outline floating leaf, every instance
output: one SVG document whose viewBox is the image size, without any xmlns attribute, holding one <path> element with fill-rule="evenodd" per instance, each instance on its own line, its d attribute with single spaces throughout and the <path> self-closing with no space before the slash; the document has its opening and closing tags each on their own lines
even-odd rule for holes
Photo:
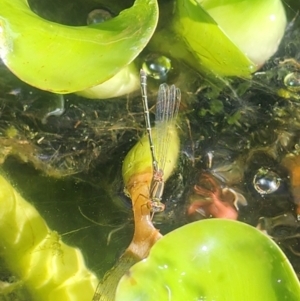
<svg viewBox="0 0 300 301">
<path fill-rule="evenodd" d="M 59 93 L 67 93 L 79 91 L 105 82 L 134 60 L 147 44 L 156 27 L 158 16 L 157 0 L 136 0 L 132 7 L 121 12 L 118 16 L 103 23 L 86 26 L 67 26 L 48 21 L 40 17 L 31 11 L 26 0 L 0 0 L 0 56 L 4 63 L 22 80 L 41 89 Z"/>
<path fill-rule="evenodd" d="M 251 2 L 243 0 L 229 0 L 225 1 L 213 0 L 196 0 L 202 6 L 218 24 L 221 29 L 230 39 L 251 61 L 260 66 L 275 53 L 284 34 L 286 25 L 286 17 L 283 5 L 281 0 L 252 0 Z"/>
<path fill-rule="evenodd" d="M 132 301 L 137 300 L 150 301 L 154 300 L 167 301 L 197 300 L 232 301 L 269 301 L 284 300 L 295 301 L 300 300 L 300 288 L 298 280 L 288 260 L 276 244 L 268 237 L 253 227 L 236 221 L 217 219 L 211 219 L 193 223 L 180 228 L 161 238 L 151 249 L 149 257 L 133 266 L 121 280 L 118 287 L 115 301 Z"/>
<path fill-rule="evenodd" d="M 178 1 L 177 8 L 177 16 L 174 17 L 174 29 L 183 39 L 186 46 L 190 51 L 201 67 L 212 71 L 220 75 L 237 75 L 244 76 L 248 75 L 255 70 L 255 66 L 239 49 L 221 29 L 218 24 L 201 6 L 197 1 L 191 0 L 186 1 Z"/>
<path fill-rule="evenodd" d="M 200 72 L 211 73 L 221 76 L 237 76 L 248 77 L 261 66 L 261 64 L 275 52 L 284 33 L 286 22 L 284 9 L 280 0 L 268 0 L 264 1 L 258 0 L 249 1 L 241 0 L 177 0 L 173 15 L 169 24 L 156 32 L 150 43 L 151 50 L 159 49 L 168 56 L 182 60 Z"/>
</svg>

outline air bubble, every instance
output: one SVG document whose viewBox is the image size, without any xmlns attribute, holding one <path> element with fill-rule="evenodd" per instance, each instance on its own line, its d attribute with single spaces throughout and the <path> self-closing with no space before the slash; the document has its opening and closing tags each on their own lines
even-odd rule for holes
<svg viewBox="0 0 300 301">
<path fill-rule="evenodd" d="M 172 68 L 172 64 L 171 59 L 163 55 L 157 54 L 151 54 L 146 57 L 144 62 L 142 66 L 143 70 L 147 73 L 148 76 L 154 78 L 152 79 L 158 80 L 162 82 L 167 80 L 169 72 L 170 72 Z"/>
<path fill-rule="evenodd" d="M 284 80 L 284 84 L 287 88 L 287 89 L 291 91 L 296 92 L 300 91 L 300 73 L 298 72 L 292 72 L 285 76 Z"/>
<path fill-rule="evenodd" d="M 111 12 L 105 9 L 94 9 L 88 14 L 87 23 L 88 25 L 93 24 L 101 23 L 106 21 L 112 18 L 113 17 Z"/>
<path fill-rule="evenodd" d="M 253 184 L 256 191 L 262 195 L 274 193 L 280 187 L 281 179 L 275 172 L 267 168 L 262 167 L 258 170 L 253 179 Z"/>
</svg>

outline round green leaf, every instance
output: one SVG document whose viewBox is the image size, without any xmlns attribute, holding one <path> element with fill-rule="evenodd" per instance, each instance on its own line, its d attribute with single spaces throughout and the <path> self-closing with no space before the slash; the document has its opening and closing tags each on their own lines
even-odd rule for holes
<svg viewBox="0 0 300 301">
<path fill-rule="evenodd" d="M 156 0 L 136 0 L 132 7 L 121 12 L 118 16 L 103 23 L 86 26 L 67 26 L 48 21 L 38 16 L 30 10 L 26 0 L 0 0 L 0 56 L 4 63 L 22 80 L 41 89 L 59 93 L 67 93 L 80 91 L 104 82 L 112 77 L 124 67 L 134 60 L 146 45 L 151 37 L 156 27 L 158 18 L 158 8 Z"/>
<path fill-rule="evenodd" d="M 249 59 L 230 39 L 223 31 L 216 21 L 210 16 L 196 0 L 181 0 L 177 2 L 177 8 L 173 26 L 175 32 L 181 36 L 186 46 L 190 51 L 195 59 L 198 63 L 199 69 L 205 69 L 222 76 L 223 75 L 229 76 L 233 75 L 240 76 L 248 76 L 255 71 L 255 66 Z M 186 58 L 189 60 L 192 58 Z"/>
<path fill-rule="evenodd" d="M 285 11 L 281 0 L 251 0 L 251 4 L 248 0 L 228 0 L 224 1 L 214 0 L 197 0 L 202 6 L 218 24 L 230 39 L 251 61 L 260 66 L 275 53 L 280 42 L 284 34 L 287 21 Z"/>
<path fill-rule="evenodd" d="M 152 50 L 158 49 L 166 55 L 183 61 L 201 73 L 223 76 L 235 76 L 248 77 L 260 67 L 276 50 L 285 30 L 286 20 L 284 9 L 280 0 L 255 0 L 251 1 L 245 0 L 177 0 L 174 8 L 168 8 L 169 10 L 173 9 L 174 14 L 169 22 L 156 31 L 149 45 Z M 162 18 L 163 22 L 167 22 L 168 18 Z"/>
<path fill-rule="evenodd" d="M 170 233 L 158 241 L 151 250 L 149 257 L 133 266 L 121 280 L 118 287 L 115 301 L 135 301 L 139 300 L 148 301 L 164 300 L 180 301 L 184 300 L 219 301 L 273 301 L 282 300 L 295 301 L 300 300 L 300 286 L 292 267 L 283 253 L 271 239 L 253 227 L 240 222 L 222 219 L 210 219 L 189 224 Z"/>
</svg>

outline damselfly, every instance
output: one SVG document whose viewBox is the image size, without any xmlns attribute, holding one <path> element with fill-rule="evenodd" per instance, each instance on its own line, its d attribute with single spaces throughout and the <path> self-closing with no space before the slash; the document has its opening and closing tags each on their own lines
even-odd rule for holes
<svg viewBox="0 0 300 301">
<path fill-rule="evenodd" d="M 181 91 L 173 85 L 169 86 L 166 84 L 161 84 L 158 91 L 155 120 L 156 139 L 153 139 L 149 113 L 147 90 L 147 76 L 144 70 L 140 70 L 140 76 L 142 99 L 144 110 L 145 123 L 149 141 L 153 170 L 153 175 L 150 187 L 151 211 L 154 213 L 164 211 L 165 205 L 161 201 L 164 189 L 164 168 L 166 163 L 169 144 L 168 144 L 170 137 L 170 127 L 175 121 L 178 113 L 181 97 Z"/>
</svg>

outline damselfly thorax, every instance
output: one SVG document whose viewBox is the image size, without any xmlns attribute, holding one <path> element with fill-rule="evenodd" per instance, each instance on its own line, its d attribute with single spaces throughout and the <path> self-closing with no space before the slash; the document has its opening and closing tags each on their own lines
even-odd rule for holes
<svg viewBox="0 0 300 301">
<path fill-rule="evenodd" d="M 163 172 L 160 168 L 158 171 L 153 173 L 152 182 L 151 180 L 150 189 L 151 206 L 150 208 L 153 213 L 161 212 L 165 210 L 165 206 L 162 202 L 161 204 L 162 196 L 164 191 L 164 187 L 165 183 L 163 177 Z"/>
</svg>

